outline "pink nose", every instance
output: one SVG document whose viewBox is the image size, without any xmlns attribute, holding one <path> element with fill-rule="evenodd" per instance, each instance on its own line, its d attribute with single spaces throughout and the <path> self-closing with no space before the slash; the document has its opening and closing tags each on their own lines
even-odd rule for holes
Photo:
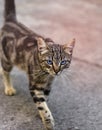
<svg viewBox="0 0 102 130">
<path fill-rule="evenodd" d="M 58 74 L 58 73 L 60 70 L 59 66 L 57 64 L 53 63 L 53 69 L 56 74 Z"/>
<path fill-rule="evenodd" d="M 59 70 L 58 70 L 53 71 L 57 74 L 56 75 L 58 74 Z"/>
</svg>

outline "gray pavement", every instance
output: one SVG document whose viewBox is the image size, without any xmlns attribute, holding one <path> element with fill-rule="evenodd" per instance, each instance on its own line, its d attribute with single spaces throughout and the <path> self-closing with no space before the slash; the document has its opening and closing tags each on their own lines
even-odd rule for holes
<svg viewBox="0 0 102 130">
<path fill-rule="evenodd" d="M 79 130 L 102 130 L 102 0 L 73 0 L 69 1 L 65 0 L 55 0 L 57 1 L 51 0 L 25 0 L 19 1 L 21 0 L 16 0 L 18 19 L 23 23 L 34 30 L 36 32 L 47 37 L 51 37 L 53 39 L 58 43 L 62 44 L 67 42 L 69 40 L 74 37 L 76 38 L 76 46 L 74 52 L 74 56 L 71 67 L 67 72 L 63 72 L 63 74 L 57 77 L 52 86 L 53 87 L 52 92 L 49 98 L 49 102 L 48 103 L 51 110 L 55 119 L 56 126 L 56 130 L 77 130 L 79 127 Z M 17 95 L 10 97 L 4 95 L 2 77 L 0 74 L 0 130 L 44 130 L 43 126 L 39 118 L 38 118 L 36 109 L 28 90 L 28 84 L 26 75 L 22 72 L 15 68 L 11 75 L 12 75 L 14 85 L 17 90 Z M 0 0 L 0 27 L 2 26 L 3 20 L 2 13 L 3 15 L 3 0 Z"/>
</svg>

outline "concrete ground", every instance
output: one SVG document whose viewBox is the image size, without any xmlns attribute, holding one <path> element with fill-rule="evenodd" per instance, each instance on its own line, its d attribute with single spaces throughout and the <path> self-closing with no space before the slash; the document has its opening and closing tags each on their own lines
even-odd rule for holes
<svg viewBox="0 0 102 130">
<path fill-rule="evenodd" d="M 53 87 L 48 104 L 53 114 L 55 120 L 56 126 L 56 130 L 102 130 L 102 1 L 100 0 L 55 0 L 16 0 L 17 12 L 19 21 L 20 21 L 36 32 L 47 37 L 50 37 L 56 41 L 57 43 L 62 44 L 67 42 L 74 37 L 76 38 L 76 47 L 75 47 L 73 60 L 70 68 L 67 72 L 63 72 L 63 74 L 57 77 L 55 81 L 52 86 Z M 27 79 L 25 74 L 16 69 L 12 73 L 12 77 L 14 85 L 17 90 L 17 95 L 10 97 L 4 95 L 4 89 L 2 81 L 2 77 L 0 74 L 0 130 L 44 130 L 43 126 L 40 120 L 37 116 L 37 112 L 35 106 L 31 97 L 28 90 L 28 84 Z M 3 0 L 0 0 L 0 28 L 3 23 Z"/>
</svg>

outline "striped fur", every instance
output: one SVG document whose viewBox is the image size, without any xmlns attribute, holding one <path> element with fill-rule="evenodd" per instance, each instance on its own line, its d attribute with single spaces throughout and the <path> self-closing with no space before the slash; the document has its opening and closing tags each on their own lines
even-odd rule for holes
<svg viewBox="0 0 102 130">
<path fill-rule="evenodd" d="M 5 94 L 8 95 L 13 95 L 17 92 L 16 91 L 13 87 L 10 77 L 10 73 L 14 65 L 18 67 L 26 72 L 29 79 L 29 89 L 41 117 L 46 129 L 49 130 L 54 130 L 54 120 L 50 111 L 46 103 L 46 100 L 45 95 L 49 94 L 51 89 L 51 85 L 54 79 L 55 75 L 56 75 L 63 70 L 69 67 L 71 61 L 73 49 L 75 42 L 75 40 L 74 40 L 68 44 L 63 45 L 55 44 L 52 39 L 46 38 L 45 38 L 35 33 L 17 21 L 16 16 L 16 12 L 15 7 L 14 0 L 5 0 L 5 21 L 4 25 L 1 30 L 0 37 L 0 42 L 1 58 L 1 62 L 3 73 L 4 82 L 5 88 Z"/>
</svg>

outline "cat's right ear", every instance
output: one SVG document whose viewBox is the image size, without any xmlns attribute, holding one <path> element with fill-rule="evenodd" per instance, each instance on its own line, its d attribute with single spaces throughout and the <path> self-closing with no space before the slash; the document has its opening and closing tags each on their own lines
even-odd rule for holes
<svg viewBox="0 0 102 130">
<path fill-rule="evenodd" d="M 70 55 L 72 55 L 75 44 L 75 39 L 73 39 L 68 43 L 63 45 L 63 49 L 66 50 L 64 51 Z"/>
<path fill-rule="evenodd" d="M 45 41 L 41 38 L 37 38 L 38 51 L 42 54 L 46 53 L 47 51 L 47 46 Z"/>
</svg>

